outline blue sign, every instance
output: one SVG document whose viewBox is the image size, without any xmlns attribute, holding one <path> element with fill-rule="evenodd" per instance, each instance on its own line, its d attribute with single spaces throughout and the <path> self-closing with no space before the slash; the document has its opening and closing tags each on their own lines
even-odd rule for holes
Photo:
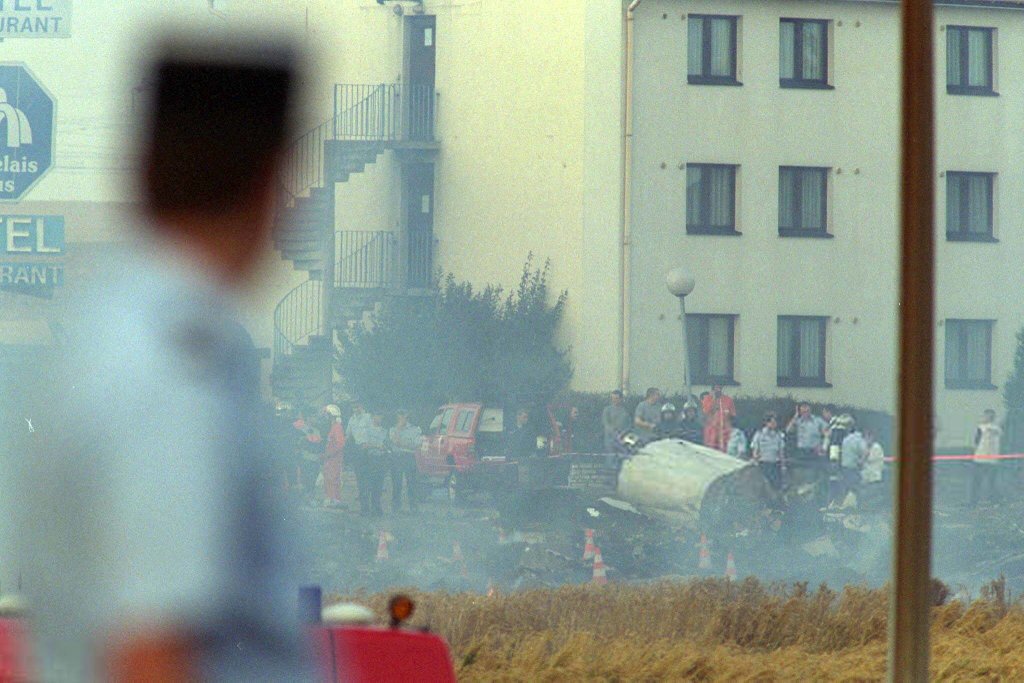
<svg viewBox="0 0 1024 683">
<path fill-rule="evenodd" d="M 0 262 L 0 289 L 52 288 L 63 284 L 63 268 L 62 264 L 35 262 L 36 263 L 6 262 Z"/>
<path fill-rule="evenodd" d="M 53 165 L 55 102 L 24 64 L 12 62 L 0 62 L 0 201 L 16 201 L 21 199 L 29 190 Z"/>
<path fill-rule="evenodd" d="M 0 244 L 7 255 L 45 255 L 54 256 L 63 254 L 65 245 L 64 216 L 0 215 Z"/>
<path fill-rule="evenodd" d="M 71 33 L 72 0 L 0 0 L 0 38 L 69 38 Z"/>
</svg>

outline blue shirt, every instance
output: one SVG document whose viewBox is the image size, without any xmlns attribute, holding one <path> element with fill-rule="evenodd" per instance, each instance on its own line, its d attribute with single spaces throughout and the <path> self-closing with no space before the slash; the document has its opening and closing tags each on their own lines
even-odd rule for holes
<svg viewBox="0 0 1024 683">
<path fill-rule="evenodd" d="M 811 450 L 819 448 L 822 444 L 824 438 L 823 433 L 827 426 L 824 420 L 818 416 L 814 415 L 809 415 L 806 417 L 798 416 L 793 426 L 796 433 L 796 447 L 800 449 L 807 449 Z"/>
<path fill-rule="evenodd" d="M 271 453 L 259 418 L 258 361 L 250 337 L 236 321 L 231 297 L 203 272 L 178 259 L 173 251 L 157 249 L 143 253 L 122 254 L 108 269 L 109 281 L 82 301 L 68 327 L 68 357 L 58 370 L 63 396 L 36 416 L 40 425 L 60 424 L 60 431 L 21 464 L 19 536 L 26 540 L 18 552 L 24 571 L 44 680 L 92 680 L 91 662 L 106 637 L 124 626 L 126 617 L 158 623 L 184 623 L 206 634 L 198 662 L 207 681 L 306 680 L 309 663 L 297 621 L 296 600 L 304 544 L 274 492 Z"/>
<path fill-rule="evenodd" d="M 371 422 L 368 426 L 361 428 L 362 443 L 369 448 L 383 449 L 388 441 L 388 431 L 382 426 L 375 425 Z"/>
<path fill-rule="evenodd" d="M 419 427 L 411 424 L 407 424 L 404 428 L 400 429 L 396 426 L 391 428 L 389 435 L 390 442 L 398 449 L 409 451 L 415 451 L 419 449 L 420 445 L 422 432 Z"/>
<path fill-rule="evenodd" d="M 762 428 L 756 432 L 750 443 L 750 449 L 757 457 L 760 462 L 770 463 L 781 462 L 784 460 L 785 450 L 785 439 L 784 435 L 781 431 Z"/>
<path fill-rule="evenodd" d="M 866 441 L 860 433 L 855 431 L 846 436 L 841 445 L 841 452 L 840 463 L 843 468 L 852 469 L 859 469 L 867 457 L 868 450 L 868 446 Z"/>
</svg>

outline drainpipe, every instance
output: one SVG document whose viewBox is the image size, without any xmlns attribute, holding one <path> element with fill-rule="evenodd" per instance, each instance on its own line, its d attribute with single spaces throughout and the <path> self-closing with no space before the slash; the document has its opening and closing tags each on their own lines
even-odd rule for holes
<svg viewBox="0 0 1024 683">
<path fill-rule="evenodd" d="M 633 95 L 634 39 L 633 28 L 634 12 L 643 0 L 631 0 L 625 10 L 625 57 L 624 90 L 623 179 L 621 191 L 622 218 L 620 232 L 620 272 L 619 295 L 620 302 L 619 359 L 619 384 L 622 389 L 628 391 L 630 382 L 629 364 L 630 344 L 630 265 L 631 239 L 631 211 L 633 108 Z"/>
</svg>

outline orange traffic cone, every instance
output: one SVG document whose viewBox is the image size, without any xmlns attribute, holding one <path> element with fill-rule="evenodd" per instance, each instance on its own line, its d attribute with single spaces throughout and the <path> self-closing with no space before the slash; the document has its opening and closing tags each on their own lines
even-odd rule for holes
<svg viewBox="0 0 1024 683">
<path fill-rule="evenodd" d="M 595 546 L 592 582 L 601 585 L 607 584 L 606 568 L 601 553 L 600 548 Z"/>
<path fill-rule="evenodd" d="M 711 561 L 711 557 L 709 549 L 709 545 L 705 534 L 701 534 L 700 541 L 698 545 L 699 551 L 698 569 L 703 570 L 709 570 L 712 568 Z"/>
<path fill-rule="evenodd" d="M 732 552 L 729 552 L 727 556 L 726 568 L 725 575 L 727 579 L 732 580 L 737 579 L 737 572 L 733 554 Z"/>
<path fill-rule="evenodd" d="M 382 562 L 389 559 L 388 544 L 388 537 L 386 531 L 380 531 L 376 556 L 376 562 Z"/>
<path fill-rule="evenodd" d="M 584 561 L 593 559 L 595 555 L 596 547 L 594 543 L 594 529 L 585 529 L 585 546 L 582 558 Z"/>
<path fill-rule="evenodd" d="M 468 568 L 463 554 L 459 542 L 455 541 L 453 544 L 453 553 L 452 560 L 460 565 L 461 576 L 464 578 L 468 578 Z"/>
</svg>

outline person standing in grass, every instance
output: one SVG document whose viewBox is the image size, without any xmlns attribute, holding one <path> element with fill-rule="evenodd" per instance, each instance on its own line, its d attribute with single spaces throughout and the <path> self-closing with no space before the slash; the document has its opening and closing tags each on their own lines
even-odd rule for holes
<svg viewBox="0 0 1024 683">
<path fill-rule="evenodd" d="M 390 455 L 390 475 L 392 483 L 392 510 L 396 512 L 401 510 L 402 487 L 404 478 L 409 512 L 418 512 L 418 480 L 415 453 L 420 449 L 422 434 L 421 428 L 410 423 L 408 419 L 408 411 L 401 409 L 396 412 L 396 422 L 389 432 L 389 440 L 393 449 Z"/>
<path fill-rule="evenodd" d="M 620 435 L 629 429 L 630 425 L 629 414 L 623 406 L 623 391 L 616 389 L 611 392 L 610 399 L 610 404 L 603 409 L 602 414 L 603 440 L 605 452 L 610 453 L 615 452 L 616 443 Z"/>
<path fill-rule="evenodd" d="M 713 385 L 711 393 L 703 398 L 701 404 L 704 420 L 703 444 L 707 446 L 725 452 L 727 447 L 730 434 L 726 423 L 736 416 L 736 408 L 732 397 L 724 394 L 722 385 Z"/>
<path fill-rule="evenodd" d="M 851 492 L 856 496 L 859 490 L 859 485 L 862 477 L 861 470 L 868 457 L 869 446 L 854 422 L 849 428 L 849 432 L 841 444 L 840 471 L 840 483 L 841 487 L 839 499 L 845 503 L 845 499 Z"/>
<path fill-rule="evenodd" d="M 866 429 L 862 432 L 868 445 L 868 454 L 861 472 L 862 476 L 862 482 L 866 484 L 878 483 L 883 480 L 884 465 L 885 453 L 883 447 L 871 430 Z"/>
<path fill-rule="evenodd" d="M 744 431 L 732 425 L 734 420 L 730 417 L 725 420 L 725 427 L 729 433 L 726 450 L 727 454 L 742 460 L 747 459 L 748 453 L 748 443 Z"/>
<path fill-rule="evenodd" d="M 768 411 L 764 416 L 761 427 L 755 434 L 751 441 L 750 445 L 753 461 L 757 463 L 765 477 L 776 491 L 782 489 L 785 464 L 785 435 L 779 430 L 776 414 Z"/>
<path fill-rule="evenodd" d="M 993 409 L 986 409 L 976 428 L 974 438 L 974 455 L 972 465 L 972 474 L 970 482 L 970 504 L 974 506 L 979 504 L 985 496 L 983 490 L 988 489 L 988 499 L 993 502 L 999 501 L 1001 497 L 999 493 L 997 478 L 999 473 L 999 461 L 991 456 L 999 455 L 1001 448 L 1002 428 L 995 422 L 996 414 Z"/>
<path fill-rule="evenodd" d="M 634 426 L 648 432 L 652 432 L 656 430 L 660 422 L 661 415 L 660 406 L 662 395 L 661 391 L 655 387 L 651 387 L 646 390 L 645 399 L 638 404 L 634 413 Z"/>
<path fill-rule="evenodd" d="M 328 421 L 326 431 L 327 435 L 323 459 L 322 470 L 324 481 L 324 507 L 341 507 L 341 499 L 343 456 L 345 441 L 345 435 L 342 426 L 342 416 L 340 408 L 336 405 L 330 404 L 323 409 L 323 414 Z"/>
</svg>

